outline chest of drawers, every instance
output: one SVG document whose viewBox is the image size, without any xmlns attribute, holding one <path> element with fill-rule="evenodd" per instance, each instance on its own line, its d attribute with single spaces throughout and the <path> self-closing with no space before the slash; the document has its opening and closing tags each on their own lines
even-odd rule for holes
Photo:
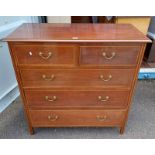
<svg viewBox="0 0 155 155">
<path fill-rule="evenodd" d="M 84 126 L 91 127 L 119 127 L 121 135 L 123 133 L 127 119 L 136 82 L 138 73 L 141 63 L 146 43 L 150 41 L 144 35 L 131 25 L 115 24 L 38 24 L 24 24 L 4 40 L 8 42 L 13 63 L 16 75 L 24 105 L 25 113 L 26 114 L 30 133 L 33 134 L 35 127 L 80 127 Z"/>
</svg>

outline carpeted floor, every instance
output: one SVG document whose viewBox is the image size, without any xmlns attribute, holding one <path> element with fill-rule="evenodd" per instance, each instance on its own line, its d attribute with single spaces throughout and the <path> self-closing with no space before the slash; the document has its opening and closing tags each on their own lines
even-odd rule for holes
<svg viewBox="0 0 155 155">
<path fill-rule="evenodd" d="M 90 138 L 94 139 L 99 138 L 97 139 L 102 139 L 107 138 L 105 139 L 130 138 L 137 138 L 135 139 L 144 138 L 155 138 L 155 81 L 139 81 L 136 90 L 134 98 L 132 107 L 129 116 L 129 118 L 124 135 L 120 135 L 117 128 L 39 128 L 35 129 L 35 134 L 31 135 L 28 133 L 27 124 L 25 120 L 25 117 L 23 113 L 23 107 L 22 109 L 21 99 L 19 98 L 10 105 L 5 111 L 0 114 L 0 138 L 7 139 L 18 139 L 37 138 L 44 139 L 42 138 L 51 139 L 70 139 L 74 138 L 79 139 L 86 139 Z"/>
</svg>

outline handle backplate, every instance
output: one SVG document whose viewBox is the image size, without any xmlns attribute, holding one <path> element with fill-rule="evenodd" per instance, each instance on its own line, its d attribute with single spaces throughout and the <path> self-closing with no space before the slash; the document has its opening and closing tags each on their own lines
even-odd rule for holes
<svg viewBox="0 0 155 155">
<path fill-rule="evenodd" d="M 106 82 L 111 80 L 112 79 L 112 75 L 109 75 L 107 79 L 105 79 L 103 75 L 98 76 L 100 77 L 100 79 Z"/>
<path fill-rule="evenodd" d="M 55 76 L 53 73 L 51 76 L 47 76 L 44 74 L 43 73 L 42 78 L 43 80 L 50 81 L 54 80 Z"/>
<path fill-rule="evenodd" d="M 51 102 L 53 102 L 57 100 L 57 97 L 56 96 L 48 97 L 50 96 L 45 96 L 45 100 Z"/>
<path fill-rule="evenodd" d="M 52 121 L 56 121 L 59 117 L 58 115 L 49 115 L 48 118 L 48 120 Z"/>
<path fill-rule="evenodd" d="M 109 60 L 113 59 L 116 55 L 116 53 L 114 52 L 111 53 L 111 56 L 107 56 L 107 53 L 105 52 L 103 52 L 102 55 L 105 59 Z"/>
<path fill-rule="evenodd" d="M 98 115 L 97 117 L 96 115 L 96 119 L 99 121 L 104 121 L 108 118 L 107 117 L 106 115 L 102 116 Z"/>
<path fill-rule="evenodd" d="M 98 96 L 98 100 L 104 102 L 108 101 L 110 98 L 109 96 L 101 97 L 103 96 Z"/>
<path fill-rule="evenodd" d="M 38 55 L 41 57 L 41 58 L 46 60 L 50 58 L 52 56 L 52 52 L 45 53 L 41 52 L 40 51 Z"/>
</svg>

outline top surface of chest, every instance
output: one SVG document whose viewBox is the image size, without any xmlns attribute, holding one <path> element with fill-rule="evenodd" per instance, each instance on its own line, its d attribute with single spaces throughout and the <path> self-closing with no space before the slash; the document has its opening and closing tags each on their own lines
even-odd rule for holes
<svg viewBox="0 0 155 155">
<path fill-rule="evenodd" d="M 6 41 L 29 42 L 150 42 L 150 40 L 133 26 L 129 24 L 23 24 L 18 28 L 10 35 L 5 39 Z"/>
</svg>

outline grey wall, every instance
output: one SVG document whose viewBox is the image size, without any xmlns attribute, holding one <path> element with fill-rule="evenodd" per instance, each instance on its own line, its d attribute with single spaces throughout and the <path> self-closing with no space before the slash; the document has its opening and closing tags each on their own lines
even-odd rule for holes
<svg viewBox="0 0 155 155">
<path fill-rule="evenodd" d="M 152 17 L 151 20 L 148 30 L 150 32 L 155 34 L 155 17 Z"/>
<path fill-rule="evenodd" d="M 2 42 L 1 39 L 3 39 L 5 37 L 20 25 L 25 22 L 38 22 L 38 17 L 36 16 L 0 16 L 0 112 L 1 112 L 19 95 L 19 92 L 15 75 L 12 64 L 11 59 L 9 52 L 8 46 L 6 42 Z"/>
</svg>

